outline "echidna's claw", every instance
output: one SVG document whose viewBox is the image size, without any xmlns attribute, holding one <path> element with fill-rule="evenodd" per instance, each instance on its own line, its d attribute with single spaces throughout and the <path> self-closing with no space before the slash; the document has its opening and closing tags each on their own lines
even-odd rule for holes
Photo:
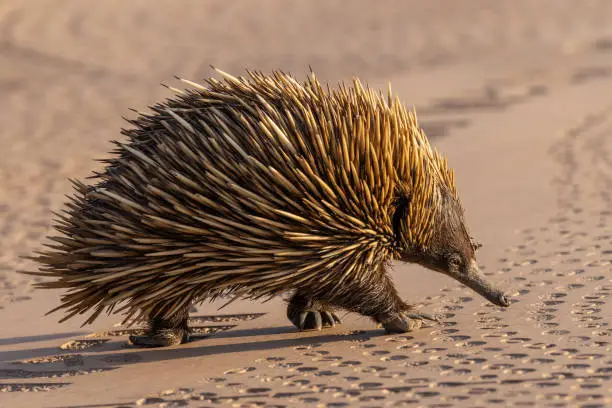
<svg viewBox="0 0 612 408">
<path fill-rule="evenodd" d="M 392 334 L 399 333 L 404 333 L 414 331 L 420 328 L 422 324 L 422 321 L 417 319 L 412 319 L 405 317 L 398 317 L 382 324 L 384 328 L 386 333 Z"/>
<path fill-rule="evenodd" d="M 440 318 L 439 317 L 424 313 L 411 313 L 406 315 L 408 318 L 422 320 L 427 320 L 432 321 L 437 323 L 441 322 Z"/>
<path fill-rule="evenodd" d="M 300 330 L 320 330 L 324 328 L 333 327 L 338 324 L 341 324 L 341 321 L 327 304 L 323 304 L 302 295 L 295 294 L 289 302 L 287 308 L 287 318 Z"/>
<path fill-rule="evenodd" d="M 303 330 L 305 326 L 306 320 L 309 312 L 305 311 L 299 314 L 299 321 L 297 325 L 298 327 L 299 328 Z"/>
<path fill-rule="evenodd" d="M 328 311 L 325 311 L 321 314 L 323 314 L 323 321 L 328 324 L 332 327 L 334 327 L 336 324 L 336 319 L 333 313 Z"/>
<path fill-rule="evenodd" d="M 166 347 L 178 345 L 189 341 L 189 335 L 184 329 L 165 329 L 150 333 L 147 335 L 138 336 L 134 335 L 129 336 L 129 340 L 130 344 L 139 347 L 144 347 L 148 348 L 157 347 Z"/>
<path fill-rule="evenodd" d="M 321 314 L 322 313 L 314 311 L 316 312 L 312 312 L 314 317 L 314 326 L 315 330 L 321 330 L 323 326 L 323 321 L 321 315 Z"/>
<path fill-rule="evenodd" d="M 307 310 L 299 313 L 289 315 L 290 321 L 300 330 L 320 330 L 324 328 L 333 327 L 338 324 L 342 324 L 340 318 L 333 312 L 325 310 L 323 311 Z"/>
<path fill-rule="evenodd" d="M 387 333 L 403 333 L 417 330 L 423 326 L 425 320 L 436 322 L 440 321 L 438 318 L 428 314 L 422 313 L 407 313 L 382 323 L 382 325 Z"/>
</svg>

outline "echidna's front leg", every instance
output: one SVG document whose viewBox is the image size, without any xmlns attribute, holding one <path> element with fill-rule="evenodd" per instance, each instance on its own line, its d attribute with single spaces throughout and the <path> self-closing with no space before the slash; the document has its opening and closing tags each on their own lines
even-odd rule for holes
<svg viewBox="0 0 612 408">
<path fill-rule="evenodd" d="M 373 279 L 367 282 L 359 281 L 347 286 L 346 294 L 340 297 L 335 304 L 346 309 L 355 311 L 372 318 L 378 323 L 384 327 L 387 333 L 401 333 L 413 331 L 419 329 L 425 321 L 438 321 L 438 319 L 428 314 L 415 312 L 413 306 L 406 303 L 401 299 L 391 280 L 386 273 L 375 274 Z"/>
<path fill-rule="evenodd" d="M 292 323 L 300 330 L 320 330 L 323 328 L 331 327 L 341 323 L 340 319 L 330 307 L 323 302 L 305 296 L 297 292 L 293 296 L 289 302 L 287 309 L 287 316 Z"/>
<path fill-rule="evenodd" d="M 147 332 L 141 336 L 135 336 L 133 335 L 129 337 L 130 343 L 136 346 L 143 347 L 165 347 L 177 345 L 188 342 L 189 340 L 188 315 L 188 307 L 171 316 L 162 316 L 152 314 L 149 319 Z"/>
<path fill-rule="evenodd" d="M 383 283 L 387 296 L 381 296 L 378 298 L 380 303 L 379 307 L 380 312 L 372 314 L 373 310 L 369 313 L 376 321 L 382 325 L 387 333 L 403 333 L 417 330 L 421 328 L 425 321 L 438 322 L 438 318 L 428 314 L 415 312 L 413 306 L 406 303 L 400 298 L 391 280 L 385 274 Z"/>
</svg>

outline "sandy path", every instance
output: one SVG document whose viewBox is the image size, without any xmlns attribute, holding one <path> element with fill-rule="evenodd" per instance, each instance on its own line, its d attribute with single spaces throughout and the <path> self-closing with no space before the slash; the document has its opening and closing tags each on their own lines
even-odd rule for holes
<svg viewBox="0 0 612 408">
<path fill-rule="evenodd" d="M 603 406 L 612 403 L 612 357 L 610 340 L 612 234 L 609 191 L 612 181 L 612 55 L 612 2 L 583 1 L 578 9 L 568 1 L 449 2 L 388 1 L 348 7 L 341 2 L 317 2 L 296 6 L 270 1 L 235 4 L 213 1 L 151 2 L 11 1 L 0 4 L 0 254 L 0 406 L 130 406 L 147 403 L 169 406 L 298 406 L 305 403 L 324 406 Z M 80 329 L 78 320 L 57 326 L 55 316 L 41 317 L 57 300 L 58 294 L 31 292 L 28 281 L 14 271 L 32 266 L 18 258 L 36 248 L 47 233 L 52 211 L 59 209 L 70 187 L 65 177 L 84 177 L 97 166 L 91 159 L 103 157 L 129 107 L 140 107 L 168 95 L 157 83 L 177 73 L 196 79 L 209 74 L 209 63 L 239 74 L 245 66 L 261 69 L 283 68 L 301 77 L 310 63 L 323 79 L 337 82 L 357 73 L 375 87 L 385 87 L 388 79 L 405 102 L 416 105 L 424 126 L 456 170 L 458 185 L 473 233 L 485 244 L 480 259 L 491 279 L 508 288 L 516 303 L 503 312 L 451 281 L 418 268 L 399 266 L 394 274 L 403 295 L 446 317 L 444 325 L 403 336 L 384 336 L 364 319 L 348 316 L 345 326 L 320 333 L 295 333 L 287 324 L 280 299 L 264 305 L 237 302 L 220 315 L 211 305 L 200 306 L 193 320 L 210 338 L 172 349 L 143 351 L 124 348 L 126 334 L 113 326 L 117 318 L 100 319 L 92 328 Z"/>
</svg>

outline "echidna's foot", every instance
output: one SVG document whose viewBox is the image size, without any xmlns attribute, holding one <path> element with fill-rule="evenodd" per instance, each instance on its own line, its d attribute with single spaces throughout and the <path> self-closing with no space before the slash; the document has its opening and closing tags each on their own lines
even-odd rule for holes
<svg viewBox="0 0 612 408">
<path fill-rule="evenodd" d="M 338 324 L 342 323 L 340 318 L 330 309 L 317 302 L 299 295 L 294 295 L 289 304 L 287 310 L 287 316 L 292 323 L 300 330 L 320 330 L 324 328 L 333 327 Z"/>
<path fill-rule="evenodd" d="M 297 315 L 290 316 L 289 318 L 296 327 L 301 330 L 320 330 L 324 328 L 333 327 L 337 324 L 342 324 L 341 320 L 334 312 L 325 310 L 326 311 L 303 311 Z"/>
<path fill-rule="evenodd" d="M 386 321 L 382 322 L 382 324 L 387 334 L 400 333 L 404 333 L 414 331 L 420 329 L 426 321 L 438 322 L 440 321 L 437 317 L 424 313 L 405 313 Z"/>
<path fill-rule="evenodd" d="M 143 336 L 130 336 L 129 340 L 131 344 L 140 347 L 167 347 L 181 344 L 189 341 L 190 330 L 188 326 L 189 310 L 188 306 L 182 308 L 169 315 L 163 313 L 168 308 L 168 304 L 159 304 L 152 308 L 149 312 L 148 328 Z"/>
<path fill-rule="evenodd" d="M 142 347 L 166 347 L 183 344 L 189 341 L 189 335 L 188 330 L 178 328 L 174 329 L 159 329 L 146 335 L 138 336 L 131 335 L 129 338 L 130 343 L 135 346 Z"/>
</svg>

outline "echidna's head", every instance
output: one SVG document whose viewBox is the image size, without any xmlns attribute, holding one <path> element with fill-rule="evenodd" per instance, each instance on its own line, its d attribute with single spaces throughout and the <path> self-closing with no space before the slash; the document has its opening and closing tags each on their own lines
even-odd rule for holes
<svg viewBox="0 0 612 408">
<path fill-rule="evenodd" d="M 482 275 L 476 260 L 476 251 L 481 245 L 475 241 L 470 236 L 464 223 L 463 210 L 458 200 L 449 192 L 442 192 L 433 219 L 435 220 L 430 225 L 431 230 L 426 245 L 421 245 L 417 242 L 407 246 L 400 259 L 406 262 L 417 263 L 427 268 L 447 275 L 468 286 L 494 304 L 500 306 L 509 306 L 509 301 L 502 291 L 488 283 Z M 397 217 L 406 216 L 409 212 L 398 207 L 393 228 L 401 228 L 403 223 Z M 408 206 L 412 204 L 408 202 L 404 203 Z M 396 230 L 396 234 L 401 232 Z"/>
</svg>

